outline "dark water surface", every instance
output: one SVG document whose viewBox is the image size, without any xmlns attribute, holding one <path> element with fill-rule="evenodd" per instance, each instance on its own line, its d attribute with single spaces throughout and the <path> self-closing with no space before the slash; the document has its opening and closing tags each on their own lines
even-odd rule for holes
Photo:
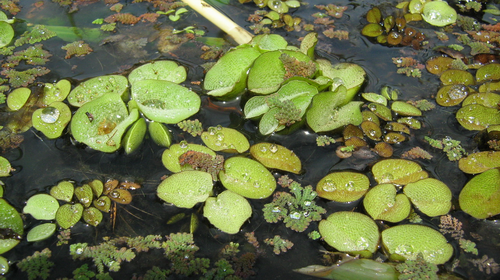
<svg viewBox="0 0 500 280">
<path fill-rule="evenodd" d="M 70 179 L 80 183 L 86 180 L 114 178 L 121 180 L 129 179 L 141 183 L 142 188 L 133 192 L 134 198 L 131 205 L 119 205 L 117 222 L 113 231 L 108 214 L 96 229 L 79 222 L 72 230 L 71 243 L 82 242 L 96 244 L 102 242 L 102 237 L 132 236 L 154 234 L 166 235 L 186 229 L 187 220 L 167 226 L 167 219 L 178 213 L 201 213 L 199 204 L 193 209 L 181 209 L 163 204 L 155 195 L 162 176 L 170 174 L 161 164 L 161 154 L 163 150 L 148 139 L 137 153 L 127 156 L 121 151 L 111 154 L 93 151 L 72 143 L 69 134 L 57 140 L 49 140 L 33 128 L 23 134 L 25 139 L 19 148 L 4 154 L 16 170 L 11 177 L 5 178 L 5 198 L 21 212 L 28 197 L 38 193 L 47 193 L 50 187 L 65 179 Z M 438 77 L 424 70 L 421 78 L 411 78 L 397 73 L 391 58 L 416 54 L 421 64 L 437 53 L 428 48 L 416 51 L 409 47 L 390 47 L 374 44 L 359 33 L 365 23 L 364 16 L 373 5 L 386 4 L 394 5 L 397 1 L 342 1 L 333 4 L 349 6 L 343 18 L 335 21 L 336 29 L 349 30 L 349 40 L 341 41 L 320 35 L 316 55 L 337 62 L 353 62 L 363 67 L 369 76 L 360 92 L 380 92 L 381 87 L 388 85 L 401 91 L 400 100 L 430 99 L 436 93 L 440 83 Z M 355 170 L 369 174 L 371 166 L 381 158 L 361 159 L 352 158 L 341 160 L 335 154 L 336 145 L 321 148 L 316 145 L 316 134 L 304 127 L 292 133 L 267 136 L 259 135 L 256 123 L 243 119 L 240 101 L 245 99 L 228 102 L 219 102 L 203 96 L 201 111 L 190 119 L 198 118 L 206 128 L 217 124 L 238 129 L 250 139 L 251 144 L 264 141 L 281 144 L 294 151 L 302 161 L 304 173 L 289 176 L 304 185 L 314 185 L 331 170 Z M 241 243 L 240 248 L 249 246 L 242 233 L 254 231 L 263 246 L 263 239 L 280 235 L 296 244 L 289 252 L 276 257 L 268 247 L 265 255 L 257 259 L 255 279 L 310 279 L 294 273 L 292 269 L 321 263 L 321 250 L 325 248 L 323 242 L 309 240 L 305 233 L 296 233 L 280 224 L 268 224 L 262 217 L 262 207 L 273 198 L 251 202 L 254 213 L 238 235 L 226 235 L 217 231 L 200 215 L 201 225 L 195 233 L 195 242 L 201 248 L 196 256 L 215 258 L 219 250 L 230 241 Z M 82 58 L 64 59 L 65 52 L 59 48 L 67 43 L 57 38 L 44 42 L 44 48 L 54 54 L 47 66 L 52 72 L 41 81 L 50 82 L 69 77 L 74 83 L 92 77 L 119 72 L 134 65 L 155 59 L 174 59 L 188 68 L 188 79 L 185 85 L 203 95 L 203 89 L 188 83 L 203 79 L 199 45 L 188 43 L 169 54 L 162 54 L 157 51 L 154 43 L 150 43 L 144 48 L 147 52 L 137 57 L 120 49 L 114 44 L 91 43 L 94 52 Z M 435 153 L 433 160 L 417 160 L 430 175 L 446 183 L 454 195 L 454 205 L 458 208 L 458 194 L 470 177 L 460 171 L 456 162 L 449 162 L 446 155 L 434 150 L 423 140 L 425 135 L 438 139 L 448 136 L 459 141 L 469 153 L 477 146 L 471 139 L 476 134 L 462 129 L 453 116 L 458 107 L 438 107 L 425 113 L 421 120 L 425 126 L 420 130 L 414 130 L 410 140 L 394 146 L 395 152 L 393 158 L 400 158 L 402 153 L 417 145 Z M 108 16 L 112 12 L 102 3 L 90 4 L 71 14 L 53 2 L 45 1 L 44 8 L 31 11 L 33 1 L 21 1 L 23 9 L 16 17 L 32 24 L 58 25 L 96 28 L 91 23 L 94 19 Z M 70 261 L 68 246 L 55 247 L 56 235 L 46 240 L 34 243 L 24 241 L 3 256 L 12 261 L 19 260 L 46 247 L 52 250 L 52 259 L 56 264 L 50 278 L 70 277 L 72 271 L 84 262 Z M 451 214 L 463 222 L 467 240 L 471 238 L 469 232 L 475 232 L 483 237 L 483 241 L 475 241 L 481 256 L 485 254 L 500 262 L 500 226 L 496 220 L 477 220 L 458 210 L 452 210 Z M 167 263 L 162 255 L 154 253 L 141 253 L 130 263 L 123 263 L 120 273 L 110 273 L 116 279 L 129 279 L 133 273 L 142 274 L 154 265 L 161 266 Z M 253 3 L 242 5 L 232 0 L 230 5 L 216 5 L 239 24 L 248 28 L 247 16 L 257 9 Z M 131 27 L 118 24 L 118 33 L 137 38 L 153 36 L 159 26 L 171 24 L 164 18 L 155 26 L 140 23 Z M 207 31 L 206 36 L 221 37 L 223 33 L 196 14 L 190 13 L 176 23 L 179 29 L 195 24 Z M 463 261 L 457 271 L 466 279 L 495 279 L 480 272 L 467 261 Z M 341 210 L 357 210 L 360 203 L 341 205 L 319 199 L 318 204 L 326 208 L 329 214 Z M 312 23 L 311 14 L 319 11 L 314 4 L 327 4 L 332 1 L 315 0 L 295 14 Z M 150 4 L 121 1 L 126 5 L 122 12 L 130 12 L 138 15 L 154 8 Z M 201 139 L 192 137 L 170 124 L 176 143 L 184 139 L 194 143 L 201 143 Z M 298 39 L 307 33 L 275 31 L 295 45 L 299 44 Z M 13 266 L 7 277 L 11 279 L 24 279 L 26 275 Z M 414 23 L 424 33 L 431 35 L 435 29 L 424 23 Z M 28 215 L 25 220 L 26 232 L 39 223 Z M 440 219 L 425 219 L 424 224 L 437 226 Z M 456 250 L 454 255 L 458 258 L 458 245 L 450 239 Z M 224 109 L 219 110 L 209 107 L 210 102 Z M 22 32 L 24 24 L 17 24 L 17 32 Z M 316 229 L 318 223 L 313 223 L 310 229 Z M 219 184 L 216 190 L 223 190 Z"/>
</svg>

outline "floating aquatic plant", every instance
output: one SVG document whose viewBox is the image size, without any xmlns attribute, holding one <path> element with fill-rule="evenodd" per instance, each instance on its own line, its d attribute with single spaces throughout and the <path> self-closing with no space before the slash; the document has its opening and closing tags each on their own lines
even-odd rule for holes
<svg viewBox="0 0 500 280">
<path fill-rule="evenodd" d="M 88 44 L 83 41 L 76 41 L 63 46 L 62 45 L 61 49 L 66 50 L 66 54 L 65 58 L 68 59 L 72 57 L 73 56 L 84 56 L 88 54 L 94 50 Z"/>
<path fill-rule="evenodd" d="M 500 266 L 498 263 L 497 264 L 493 258 L 489 258 L 486 254 L 482 258 L 478 259 L 468 260 L 471 262 L 477 267 L 479 271 L 484 272 L 489 275 L 490 274 L 495 274 L 499 272 L 500 272 Z"/>
<path fill-rule="evenodd" d="M 419 158 L 431 160 L 433 157 L 430 153 L 423 149 L 419 147 L 415 147 L 405 152 L 401 155 L 403 157 L 401 158 L 414 159 Z"/>
<path fill-rule="evenodd" d="M 377 250 L 380 234 L 377 226 L 371 218 L 361 213 L 344 211 L 339 211 L 330 215 L 319 223 L 318 229 L 326 243 L 338 250 L 342 252 L 346 252 L 360 255 L 367 258 L 371 257 L 373 253 Z"/>
<path fill-rule="evenodd" d="M 49 73 L 51 71 L 45 67 L 34 67 L 36 68 L 31 68 L 24 71 L 20 71 L 13 69 L 3 69 L 0 73 L 9 79 L 9 83 L 11 87 L 15 88 L 20 87 L 25 87 L 33 83 L 37 77 L 42 76 Z"/>
<path fill-rule="evenodd" d="M 34 65 L 44 65 L 49 59 L 52 55 L 47 51 L 42 48 L 44 46 L 41 44 L 36 44 L 33 46 L 31 46 L 24 50 L 15 52 L 15 53 L 7 57 L 7 62 L 2 66 L 9 68 L 16 67 L 23 59 L 27 64 Z"/>
<path fill-rule="evenodd" d="M 194 244 L 193 235 L 188 233 L 171 233 L 163 244 L 166 256 L 173 264 L 172 269 L 173 272 L 187 276 L 194 274 L 204 274 L 209 266 L 210 260 L 206 258 L 201 258 L 195 257 L 195 254 L 200 248 Z"/>
<path fill-rule="evenodd" d="M 398 277 L 399 280 L 424 279 L 431 279 L 435 280 L 439 279 L 437 273 L 439 269 L 436 264 L 430 263 L 423 258 L 422 254 L 418 254 L 416 260 L 407 260 L 403 263 L 397 264 L 395 267 L 400 274 Z"/>
<path fill-rule="evenodd" d="M 263 209 L 264 217 L 268 223 L 276 223 L 282 220 L 286 227 L 298 232 L 303 232 L 309 226 L 310 222 L 321 220 L 321 215 L 327 212 L 325 209 L 317 205 L 314 200 L 318 194 L 312 190 L 312 186 L 301 187 L 298 182 L 292 182 L 290 185 L 290 193 L 286 192 L 277 192 L 273 197 L 273 201 L 265 205 Z"/>
<path fill-rule="evenodd" d="M 194 137 L 199 136 L 202 134 L 203 130 L 202 123 L 197 119 L 193 120 L 184 120 L 176 124 L 182 129 L 182 130 L 190 134 Z"/>
<path fill-rule="evenodd" d="M 46 40 L 56 36 L 57 34 L 53 31 L 50 30 L 43 25 L 36 25 L 31 28 L 31 30 L 24 32 L 14 43 L 15 46 L 18 47 L 25 44 L 32 44 L 40 42 L 44 40 Z"/>
<path fill-rule="evenodd" d="M 225 190 L 216 197 L 209 197 L 206 201 L 203 210 L 204 216 L 215 226 L 222 231 L 231 234 L 237 234 L 243 224 L 252 214 L 252 209 L 250 203 L 242 196 L 229 190 Z"/>
<path fill-rule="evenodd" d="M 321 135 L 316 138 L 317 147 L 318 146 L 328 146 L 328 145 L 336 143 L 335 139 L 332 137 L 330 137 L 325 135 Z"/>
<path fill-rule="evenodd" d="M 286 252 L 292 248 L 294 244 L 290 241 L 286 239 L 283 239 L 280 235 L 276 235 L 272 238 L 268 238 L 264 240 L 264 244 L 265 243 L 270 246 L 273 246 L 273 252 L 277 255 L 281 254 Z"/>
<path fill-rule="evenodd" d="M 50 271 L 51 271 L 54 264 L 53 262 L 49 260 L 51 256 L 51 249 L 46 248 L 41 251 L 36 251 L 33 255 L 29 256 L 17 263 L 18 268 L 22 271 L 28 273 L 28 280 L 33 280 L 39 277 L 39 278 L 44 279 L 48 279 L 50 275 Z"/>
<path fill-rule="evenodd" d="M 455 140 L 449 137 L 446 137 L 441 140 L 433 139 L 425 135 L 424 139 L 429 142 L 429 144 L 433 147 L 438 149 L 442 149 L 447 155 L 448 159 L 451 161 L 456 161 L 467 155 L 467 152 L 462 147 L 460 144 L 460 141 Z"/>
</svg>

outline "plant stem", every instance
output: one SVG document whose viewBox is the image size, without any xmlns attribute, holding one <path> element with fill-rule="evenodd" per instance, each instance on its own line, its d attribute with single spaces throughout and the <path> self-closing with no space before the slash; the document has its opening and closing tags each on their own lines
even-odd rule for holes
<svg viewBox="0 0 500 280">
<path fill-rule="evenodd" d="M 253 37 L 253 35 L 243 28 L 221 13 L 203 0 L 181 0 L 192 8 L 214 24 L 225 32 L 235 40 L 238 44 L 242 44 L 249 43 Z"/>
</svg>

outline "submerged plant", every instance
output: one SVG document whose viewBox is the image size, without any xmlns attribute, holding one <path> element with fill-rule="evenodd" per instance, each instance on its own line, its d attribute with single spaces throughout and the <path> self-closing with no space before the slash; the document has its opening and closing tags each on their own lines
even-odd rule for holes
<svg viewBox="0 0 500 280">
<path fill-rule="evenodd" d="M 32 255 L 27 257 L 19 262 L 17 265 L 20 270 L 28 274 L 28 279 L 31 280 L 38 278 L 44 279 L 48 279 L 50 275 L 50 271 L 54 265 L 54 263 L 48 259 L 51 257 L 51 253 L 50 249 L 46 248 L 41 251 L 37 251 Z"/>
<path fill-rule="evenodd" d="M 317 205 L 314 199 L 318 196 L 316 192 L 312 190 L 312 186 L 301 187 L 298 182 L 293 182 L 290 186 L 291 194 L 287 192 L 278 192 L 274 194 L 274 197 L 272 202 L 265 205 L 263 209 L 265 220 L 270 223 L 276 223 L 282 219 L 287 227 L 298 232 L 303 232 L 309 226 L 310 222 L 321 220 L 321 215 L 327 212 L 325 209 Z"/>
</svg>

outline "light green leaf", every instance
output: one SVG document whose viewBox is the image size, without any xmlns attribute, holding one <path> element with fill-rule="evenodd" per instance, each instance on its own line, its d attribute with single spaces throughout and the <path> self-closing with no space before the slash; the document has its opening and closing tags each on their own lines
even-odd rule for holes
<svg viewBox="0 0 500 280">
<path fill-rule="evenodd" d="M 247 198 L 256 199 L 261 199 L 269 197 L 273 193 L 276 188 L 276 182 L 274 176 L 260 163 L 254 160 L 242 157 L 233 157 L 226 160 L 224 164 L 224 170 L 220 171 L 219 176 L 221 183 L 228 189 Z"/>
<path fill-rule="evenodd" d="M 140 80 L 132 83 L 132 97 L 137 103 L 140 110 L 145 116 L 154 121 L 170 124 L 174 124 L 188 118 L 198 112 L 200 108 L 201 100 L 199 96 L 194 92 L 184 87 L 168 81 L 156 80 Z"/>
<path fill-rule="evenodd" d="M 156 61 L 142 65 L 131 72 L 128 77 L 130 84 L 134 84 L 137 80 L 160 80 L 169 81 L 178 84 L 185 81 L 187 74 L 185 69 L 183 66 L 179 66 L 176 62 L 167 60 L 161 61 Z"/>
<path fill-rule="evenodd" d="M 48 238 L 54 234 L 56 230 L 56 224 L 52 223 L 46 223 L 36 226 L 29 231 L 26 238 L 28 242 L 34 242 L 43 240 Z"/>
<path fill-rule="evenodd" d="M 360 213 L 344 211 L 340 211 L 332 214 L 325 220 L 322 220 L 319 224 L 318 228 L 321 235 L 324 239 L 326 243 L 340 251 L 345 252 L 349 252 L 355 254 L 360 254 L 364 257 L 368 258 L 377 250 L 380 233 L 376 224 L 370 217 Z"/>
<path fill-rule="evenodd" d="M 227 190 L 221 193 L 216 197 L 211 197 L 206 200 L 203 210 L 203 215 L 216 227 L 222 231 L 231 234 L 235 234 L 239 232 L 240 228 L 243 224 L 252 214 L 252 208 L 247 200 L 243 197 L 231 191 Z"/>
<path fill-rule="evenodd" d="M 157 193 L 160 198 L 168 203 L 171 203 L 178 207 L 185 208 L 191 208 L 199 202 L 204 202 L 209 196 L 212 190 L 213 186 L 212 176 L 207 172 L 191 170 L 193 171 L 185 171 L 171 175 L 161 182 L 157 189 Z"/>
<path fill-rule="evenodd" d="M 106 94 L 114 94 L 119 96 L 125 98 L 128 92 L 128 81 L 125 77 L 118 75 L 110 75 L 106 76 L 101 76 L 90 79 L 85 81 L 81 83 L 70 92 L 67 98 L 68 101 L 72 106 L 79 107 Z"/>
<path fill-rule="evenodd" d="M 129 126 L 139 118 L 138 110 L 134 109 L 129 114 L 127 108 L 119 95 L 115 94 L 107 94 L 85 104 L 76 111 L 71 122 L 71 131 L 75 140 L 86 144 L 91 148 L 105 152 L 115 152 L 120 146 L 120 141 L 128 126 Z"/>
<path fill-rule="evenodd" d="M 19 235 L 19 238 L 12 238 L 0 239 L 0 255 L 8 251 L 14 247 L 20 242 L 21 236 L 23 233 L 23 220 L 20 215 L 13 206 L 10 205 L 7 201 L 0 197 L 0 228 L 5 229 L 11 229 L 15 234 Z"/>
<path fill-rule="evenodd" d="M 42 132 L 46 137 L 50 139 L 54 139 L 60 137 L 69 122 L 70 122 L 72 113 L 68 106 L 64 102 L 56 101 L 51 103 L 49 107 L 42 108 L 38 109 L 33 113 L 32 117 L 33 127 Z"/>
<path fill-rule="evenodd" d="M 68 181 L 62 181 L 58 183 L 58 185 L 52 187 L 50 191 L 50 195 L 59 200 L 64 200 L 62 201 L 70 202 L 73 196 L 74 192 L 74 184 Z"/>
<path fill-rule="evenodd" d="M 453 247 L 449 244 L 447 242 L 446 238 L 439 232 L 429 227 L 421 225 L 406 224 L 392 227 L 385 230 L 381 233 L 382 241 L 384 248 L 389 252 L 391 260 L 415 260 L 420 253 L 427 263 L 442 264 L 448 261 L 453 254 Z"/>
<path fill-rule="evenodd" d="M 15 33 L 11 25 L 8 23 L 4 21 L 0 21 L 0 48 L 4 47 L 8 45 L 9 45 L 13 38 Z"/>
<path fill-rule="evenodd" d="M 31 214 L 35 219 L 42 220 L 51 220 L 55 219 L 56 213 L 59 208 L 59 204 L 55 198 L 47 194 L 38 194 L 29 198 L 23 210 L 23 213 Z"/>
<path fill-rule="evenodd" d="M 56 220 L 57 222 L 62 228 L 67 229 L 71 227 L 77 223 L 80 219 L 82 216 L 84 208 L 82 204 L 76 203 L 78 204 L 65 204 L 60 207 L 57 211 L 56 216 Z"/>
</svg>

